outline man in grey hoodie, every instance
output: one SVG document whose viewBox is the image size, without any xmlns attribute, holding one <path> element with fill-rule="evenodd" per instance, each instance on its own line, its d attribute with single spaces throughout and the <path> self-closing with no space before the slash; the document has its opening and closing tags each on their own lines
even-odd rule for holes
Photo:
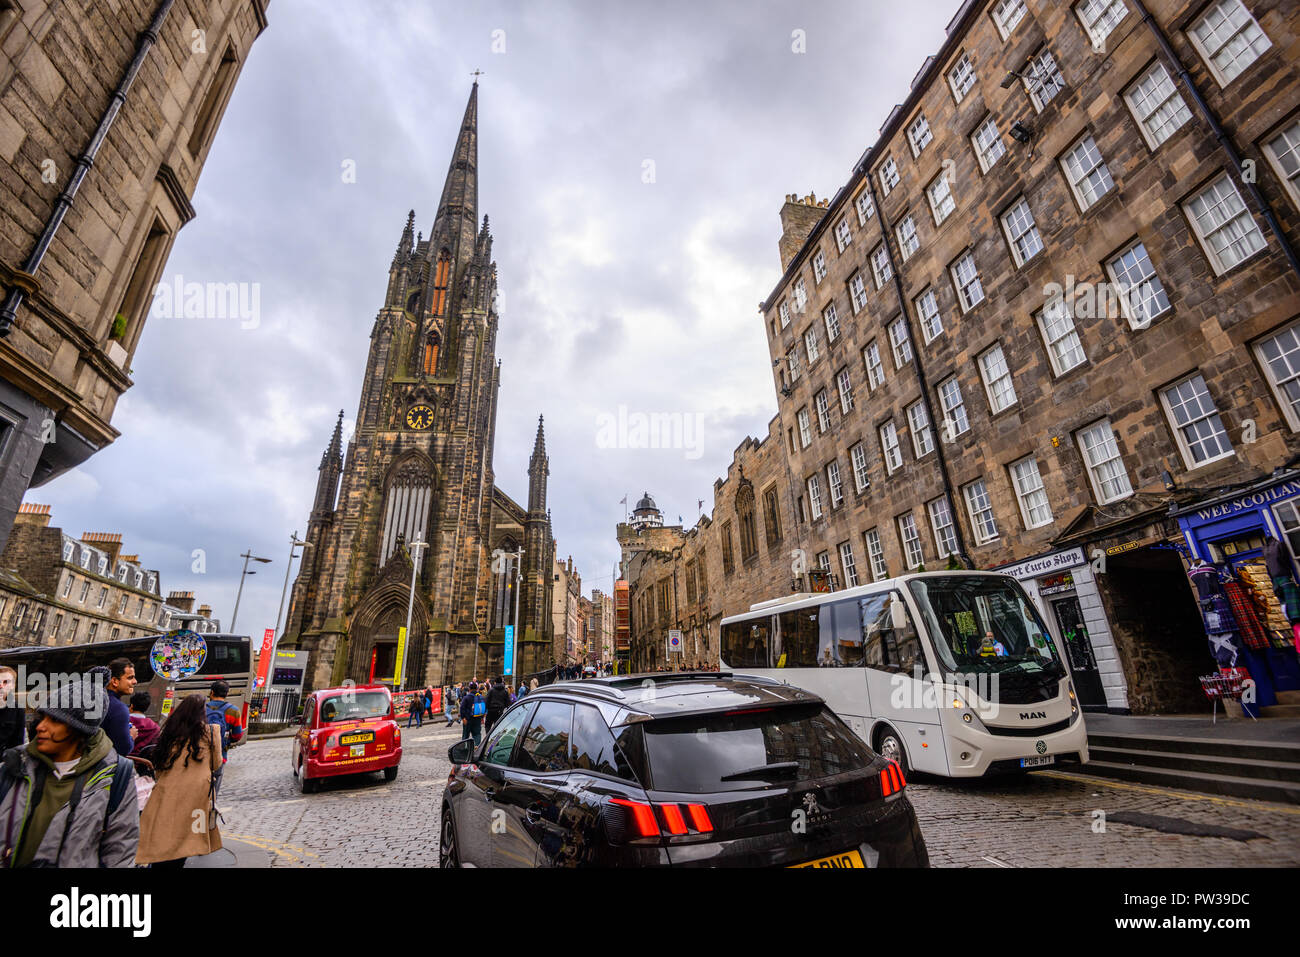
<svg viewBox="0 0 1300 957">
<path fill-rule="evenodd" d="M 24 747 L 8 749 L 0 760 L 0 867 L 133 867 L 139 836 L 139 813 L 132 762 L 118 755 L 99 724 L 108 707 L 106 691 L 94 677 L 75 679 L 53 688 L 37 711 L 41 718 L 34 739 Z"/>
</svg>

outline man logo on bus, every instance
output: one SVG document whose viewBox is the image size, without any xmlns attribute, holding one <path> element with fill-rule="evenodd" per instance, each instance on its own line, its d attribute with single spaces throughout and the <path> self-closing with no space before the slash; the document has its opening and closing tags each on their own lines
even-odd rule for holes
<svg viewBox="0 0 1300 957">
<path fill-rule="evenodd" d="M 1035 748 L 1038 754 L 1043 754 L 1047 751 L 1047 747 L 1044 741 L 1040 740 L 1036 742 Z"/>
</svg>

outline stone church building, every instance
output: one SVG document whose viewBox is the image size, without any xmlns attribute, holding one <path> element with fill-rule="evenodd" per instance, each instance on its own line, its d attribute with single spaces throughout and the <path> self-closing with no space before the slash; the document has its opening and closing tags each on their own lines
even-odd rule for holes
<svg viewBox="0 0 1300 957">
<path fill-rule="evenodd" d="M 546 503 L 548 463 L 541 417 L 529 467 L 528 503 L 522 507 L 494 484 L 493 453 L 500 373 L 495 352 L 498 325 L 496 272 L 487 217 L 477 218 L 477 82 L 471 91 L 430 236 L 415 235 L 415 212 L 409 215 L 392 261 L 386 295 L 374 323 L 354 435 L 343 454 L 342 413 L 323 457 L 306 535 L 308 544 L 296 582 L 282 646 L 310 651 L 309 688 L 322 688 L 350 679 L 363 683 L 389 680 L 395 675 L 399 629 L 406 623 L 414 560 L 417 567 L 405 686 L 438 685 L 511 670 L 503 661 L 505 626 L 516 623 L 520 674 L 543 670 L 552 663 L 551 587 L 554 546 Z M 517 577 L 515 553 L 523 547 L 523 570 Z"/>
</svg>

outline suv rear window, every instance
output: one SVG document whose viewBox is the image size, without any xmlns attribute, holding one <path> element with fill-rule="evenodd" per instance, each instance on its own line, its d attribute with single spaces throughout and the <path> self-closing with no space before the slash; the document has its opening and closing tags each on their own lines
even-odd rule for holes
<svg viewBox="0 0 1300 957">
<path fill-rule="evenodd" d="M 779 707 L 748 712 L 711 714 L 640 723 L 629 728 L 643 749 L 652 789 L 696 793 L 739 790 L 818 779 L 866 767 L 875 757 L 860 739 L 822 704 Z M 766 766 L 795 763 L 793 771 L 739 776 Z"/>
</svg>

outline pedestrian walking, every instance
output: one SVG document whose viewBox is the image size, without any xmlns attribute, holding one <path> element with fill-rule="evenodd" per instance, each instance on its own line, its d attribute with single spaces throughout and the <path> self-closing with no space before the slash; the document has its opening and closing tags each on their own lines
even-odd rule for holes
<svg viewBox="0 0 1300 957">
<path fill-rule="evenodd" d="M 423 691 L 409 694 L 407 699 L 408 713 L 408 720 L 407 729 L 411 727 L 412 722 L 416 723 L 417 728 L 422 727 L 422 717 L 424 709 L 423 704 Z"/>
<path fill-rule="evenodd" d="M 535 692 L 539 686 L 538 678 L 533 677 L 530 682 L 529 685 L 528 693 Z"/>
<path fill-rule="evenodd" d="M 206 704 L 205 715 L 207 722 L 217 726 L 220 734 L 223 768 L 216 772 L 213 795 L 214 801 L 220 786 L 224 767 L 230 747 L 242 740 L 246 729 L 242 726 L 240 710 L 226 700 L 229 690 L 229 684 L 219 679 L 212 682 L 209 689 L 209 699 Z"/>
<path fill-rule="evenodd" d="M 463 728 L 462 739 L 472 738 L 476 750 L 480 746 L 481 740 L 481 728 L 483 716 L 486 712 L 486 705 L 481 695 L 478 694 L 478 684 L 472 681 L 461 701 L 460 712 Z"/>
<path fill-rule="evenodd" d="M 433 717 L 433 703 L 434 697 L 432 687 L 426 687 L 423 692 L 423 702 L 427 717 L 432 721 Z"/>
<path fill-rule="evenodd" d="M 0 754 L 12 747 L 19 747 L 25 742 L 26 734 L 25 709 L 18 705 L 17 672 L 8 666 L 0 666 Z"/>
<path fill-rule="evenodd" d="M 51 689 L 40 708 L 34 738 L 25 747 L 8 749 L 0 762 L 0 867 L 131 867 L 134 861 L 139 837 L 139 812 L 132 761 L 118 755 L 100 723 L 107 710 L 107 692 L 98 679 L 78 676 Z"/>
<path fill-rule="evenodd" d="M 134 746 L 130 754 L 147 757 L 143 752 L 154 745 L 160 733 L 160 726 L 146 714 L 152 703 L 152 695 L 147 691 L 138 691 L 131 695 L 129 720 L 135 732 Z"/>
<path fill-rule="evenodd" d="M 457 712 L 459 700 L 459 696 L 457 686 L 450 686 L 444 690 L 444 711 L 446 719 L 446 726 L 451 727 L 454 723 Z"/>
<path fill-rule="evenodd" d="M 521 679 L 517 688 L 515 701 L 523 697 L 527 694 L 527 687 L 523 680 Z"/>
<path fill-rule="evenodd" d="M 222 847 L 215 805 L 215 790 L 223 765 L 220 725 L 207 721 L 207 707 L 201 694 L 191 694 L 184 698 L 168 718 L 155 745 L 155 785 L 140 819 L 140 839 L 135 864 L 164 868 L 183 868 L 186 858 L 210 854 Z"/>
<path fill-rule="evenodd" d="M 136 682 L 133 663 L 125 658 L 112 659 L 107 666 L 97 666 L 90 669 L 89 673 L 96 676 L 107 692 L 105 712 L 101 715 L 101 726 L 106 732 L 114 749 L 122 756 L 130 754 L 134 746 L 128 708 L 121 700 L 121 695 L 133 694 Z"/>
<path fill-rule="evenodd" d="M 503 712 L 511 704 L 509 691 L 505 686 L 501 676 L 495 676 L 493 683 L 486 696 L 485 702 L 486 706 L 486 730 L 490 731 Z"/>
</svg>

